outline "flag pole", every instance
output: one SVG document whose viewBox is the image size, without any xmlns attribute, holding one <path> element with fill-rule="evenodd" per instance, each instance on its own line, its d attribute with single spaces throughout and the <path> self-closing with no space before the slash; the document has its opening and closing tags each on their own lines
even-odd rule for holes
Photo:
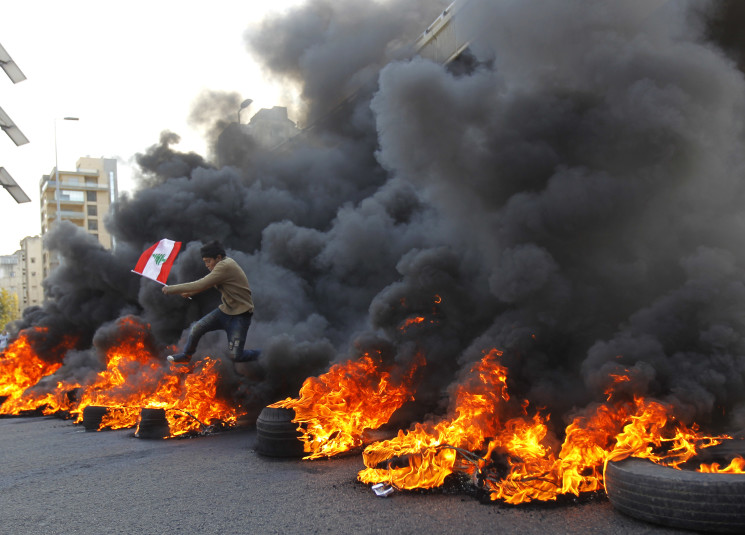
<svg viewBox="0 0 745 535">
<path fill-rule="evenodd" d="M 148 277 L 143 276 L 142 274 L 134 270 L 130 270 L 131 272 L 139 275 L 143 278 L 148 278 L 146 279 L 151 280 L 164 286 L 167 286 L 167 283 L 164 283 L 156 279 L 152 279 Z M 192 300 L 192 297 L 186 297 L 187 299 Z"/>
<path fill-rule="evenodd" d="M 139 275 L 144 278 L 146 278 L 149 280 L 151 280 L 160 284 L 164 286 L 168 284 L 166 283 L 164 283 L 156 279 L 153 279 L 149 277 L 146 277 L 140 273 L 134 270 L 130 270 L 131 272 Z"/>
</svg>

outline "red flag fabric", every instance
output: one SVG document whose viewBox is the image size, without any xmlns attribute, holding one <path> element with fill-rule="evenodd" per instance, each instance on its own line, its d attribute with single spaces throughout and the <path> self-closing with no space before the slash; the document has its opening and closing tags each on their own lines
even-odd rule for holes
<svg viewBox="0 0 745 535">
<path fill-rule="evenodd" d="M 167 239 L 163 239 L 158 242 L 146 250 L 141 256 L 135 267 L 132 271 L 146 277 L 166 285 L 167 279 L 171 269 L 182 243 Z"/>
</svg>

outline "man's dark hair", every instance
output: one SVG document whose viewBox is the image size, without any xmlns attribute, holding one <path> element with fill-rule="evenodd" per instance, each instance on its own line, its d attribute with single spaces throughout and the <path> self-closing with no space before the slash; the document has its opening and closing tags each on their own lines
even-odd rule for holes
<svg viewBox="0 0 745 535">
<path fill-rule="evenodd" d="M 226 253 L 224 247 L 220 242 L 215 240 L 208 243 L 202 246 L 200 251 L 202 258 L 216 258 L 219 256 L 226 257 Z"/>
</svg>

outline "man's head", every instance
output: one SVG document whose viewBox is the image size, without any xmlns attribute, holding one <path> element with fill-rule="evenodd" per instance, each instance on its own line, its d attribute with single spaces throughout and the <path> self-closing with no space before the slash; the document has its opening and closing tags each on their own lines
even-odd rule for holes
<svg viewBox="0 0 745 535">
<path fill-rule="evenodd" d="M 212 241 L 202 246 L 200 252 L 205 265 L 209 271 L 212 271 L 217 263 L 226 257 L 226 253 L 222 244 L 218 241 Z"/>
</svg>

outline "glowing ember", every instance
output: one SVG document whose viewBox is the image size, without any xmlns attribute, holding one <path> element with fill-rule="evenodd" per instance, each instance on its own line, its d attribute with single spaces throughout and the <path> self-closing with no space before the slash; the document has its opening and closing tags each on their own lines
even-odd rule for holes
<svg viewBox="0 0 745 535">
<path fill-rule="evenodd" d="M 616 384 L 624 382 L 631 382 L 631 378 L 630 375 L 624 374 L 625 375 L 613 374 L 609 374 L 609 376 L 612 380 L 613 383 L 611 385 L 605 392 L 606 396 L 606 400 L 609 401 L 611 398 L 615 390 L 614 388 Z"/>
<path fill-rule="evenodd" d="M 423 323 L 426 319 L 422 316 L 417 316 L 419 317 L 410 318 L 404 321 L 402 325 L 401 324 L 401 329 L 404 330 L 410 326 L 416 324 Z"/>
<path fill-rule="evenodd" d="M 428 319 L 424 316 L 414 316 L 403 321 L 399 328 L 402 331 L 406 331 L 410 326 L 426 323 L 435 324 L 439 321 L 435 318 Z M 432 315 L 436 317 L 439 311 L 437 305 L 441 304 L 442 299 L 438 294 L 433 297 Z M 405 299 L 401 299 L 401 305 L 405 307 L 406 303 Z"/>
<path fill-rule="evenodd" d="M 306 380 L 301 389 L 299 399 L 288 398 L 270 406 L 294 409 L 299 430 L 302 434 L 307 459 L 332 456 L 362 445 L 365 430 L 378 428 L 389 420 L 392 414 L 407 401 L 413 400 L 412 387 L 414 374 L 419 367 L 425 364 L 423 357 L 418 356 L 408 370 L 400 371 L 400 379 L 394 380 L 390 371 L 384 369 L 379 355 L 366 354 L 357 360 L 335 365 L 324 375 Z"/>
</svg>

